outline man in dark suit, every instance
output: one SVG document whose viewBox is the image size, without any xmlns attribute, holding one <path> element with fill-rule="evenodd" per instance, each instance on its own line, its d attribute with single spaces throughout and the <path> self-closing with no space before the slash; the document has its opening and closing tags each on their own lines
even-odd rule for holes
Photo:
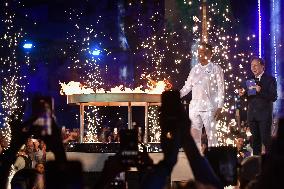
<svg viewBox="0 0 284 189">
<path fill-rule="evenodd" d="M 239 96 L 247 96 L 248 100 L 248 105 L 247 118 L 249 127 L 251 131 L 253 140 L 252 145 L 254 155 L 260 155 L 262 151 L 262 143 L 265 148 L 265 152 L 269 151 L 269 147 L 271 140 L 271 130 L 272 120 L 273 104 L 277 99 L 277 88 L 276 79 L 273 77 L 264 73 L 265 67 L 265 63 L 263 59 L 257 57 L 253 57 L 251 63 L 251 70 L 254 76 L 254 77 L 246 81 L 246 86 L 240 89 L 239 90 Z"/>
</svg>

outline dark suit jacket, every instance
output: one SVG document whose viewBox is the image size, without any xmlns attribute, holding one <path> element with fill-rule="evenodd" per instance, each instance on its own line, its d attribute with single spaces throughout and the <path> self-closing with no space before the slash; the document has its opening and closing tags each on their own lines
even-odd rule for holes
<svg viewBox="0 0 284 189">
<path fill-rule="evenodd" d="M 256 95 L 248 96 L 248 120 L 255 119 L 260 120 L 264 120 L 271 119 L 273 107 L 273 101 L 274 103 L 277 99 L 277 87 L 276 80 L 275 78 L 264 73 L 261 78 L 262 79 L 258 82 L 257 82 L 261 89 Z"/>
</svg>

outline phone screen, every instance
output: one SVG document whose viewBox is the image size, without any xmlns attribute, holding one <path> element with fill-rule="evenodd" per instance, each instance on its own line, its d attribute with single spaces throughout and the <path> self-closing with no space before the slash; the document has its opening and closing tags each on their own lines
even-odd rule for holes
<svg viewBox="0 0 284 189">
<path fill-rule="evenodd" d="M 121 130 L 120 133 L 120 152 L 122 159 L 122 163 L 128 166 L 135 166 L 137 162 L 138 148 L 138 134 L 136 130 L 134 129 L 130 129 L 132 130 L 125 129 L 127 130 Z"/>
</svg>

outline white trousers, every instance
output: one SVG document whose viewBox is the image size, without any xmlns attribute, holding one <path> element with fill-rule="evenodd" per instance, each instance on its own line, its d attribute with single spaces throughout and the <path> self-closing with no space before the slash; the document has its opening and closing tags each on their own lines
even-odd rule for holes
<svg viewBox="0 0 284 189">
<path fill-rule="evenodd" d="M 192 135 L 199 149 L 201 149 L 201 142 L 202 128 L 204 125 L 207 136 L 208 142 L 208 147 L 215 146 L 218 144 L 218 141 L 216 123 L 217 123 L 215 119 L 214 118 L 215 111 L 194 111 L 193 109 L 189 109 L 189 117 L 191 120 L 191 127 Z"/>
</svg>

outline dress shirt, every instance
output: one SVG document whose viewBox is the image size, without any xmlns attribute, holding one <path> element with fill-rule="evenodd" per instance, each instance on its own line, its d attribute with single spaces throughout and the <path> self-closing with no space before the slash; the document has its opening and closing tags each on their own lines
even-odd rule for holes
<svg viewBox="0 0 284 189">
<path fill-rule="evenodd" d="M 255 77 L 257 80 L 258 81 L 260 81 L 263 74 L 264 74 L 264 70 L 260 75 Z"/>
</svg>

